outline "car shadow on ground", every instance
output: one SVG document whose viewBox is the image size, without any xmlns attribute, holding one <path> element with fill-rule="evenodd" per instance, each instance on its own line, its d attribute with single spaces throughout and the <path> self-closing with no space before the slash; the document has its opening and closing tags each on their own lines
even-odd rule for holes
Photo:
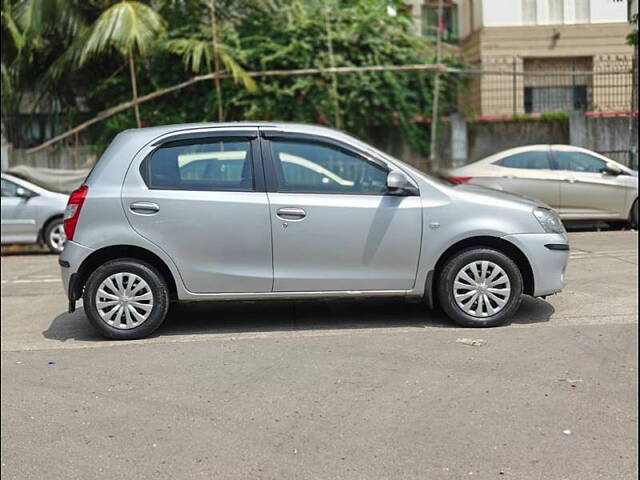
<svg viewBox="0 0 640 480">
<path fill-rule="evenodd" d="M 152 336 L 194 335 L 201 334 L 259 333 L 286 331 L 358 329 L 415 327 L 419 328 L 457 328 L 439 309 L 430 311 L 420 304 L 397 300 L 370 299 L 366 300 L 286 301 L 234 302 L 200 302 L 173 305 L 163 325 Z M 45 338 L 63 342 L 67 340 L 84 341 L 103 341 L 102 337 L 88 324 L 83 310 L 80 306 L 73 314 L 65 313 L 58 315 L 43 333 Z M 556 310 L 545 300 L 524 297 L 521 307 L 509 324 L 530 324 L 547 322 Z"/>
</svg>

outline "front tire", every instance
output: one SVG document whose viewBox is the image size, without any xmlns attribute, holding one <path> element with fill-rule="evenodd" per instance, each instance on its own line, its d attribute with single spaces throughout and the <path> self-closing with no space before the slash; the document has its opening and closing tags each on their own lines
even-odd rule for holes
<svg viewBox="0 0 640 480">
<path fill-rule="evenodd" d="M 107 338 L 126 340 L 143 338 L 151 334 L 164 322 L 169 307 L 169 291 L 163 277 L 150 265 L 139 260 L 124 258 L 107 262 L 92 273 L 86 283 L 83 296 L 84 309 L 91 325 Z"/>
<path fill-rule="evenodd" d="M 638 199 L 636 199 L 631 209 L 629 221 L 632 228 L 638 230 L 639 214 Z"/>
<path fill-rule="evenodd" d="M 63 220 L 59 218 L 50 221 L 45 230 L 43 237 L 46 245 L 51 252 L 56 254 L 60 254 L 64 248 L 64 244 L 66 241 L 66 237 L 64 229 Z"/>
<path fill-rule="evenodd" d="M 446 262 L 439 276 L 437 288 L 439 302 L 448 317 L 460 325 L 467 327 L 490 327 L 503 324 L 510 319 L 520 306 L 523 290 L 523 280 L 520 270 L 511 258 L 499 251 L 489 248 L 471 248 L 460 252 Z"/>
</svg>

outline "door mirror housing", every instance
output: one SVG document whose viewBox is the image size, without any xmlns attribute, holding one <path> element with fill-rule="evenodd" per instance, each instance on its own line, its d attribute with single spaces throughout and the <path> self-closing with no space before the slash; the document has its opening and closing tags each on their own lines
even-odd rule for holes
<svg viewBox="0 0 640 480">
<path fill-rule="evenodd" d="M 408 178 L 403 172 L 397 170 L 393 170 L 388 173 L 386 184 L 387 182 L 387 189 L 390 194 L 397 195 L 417 195 L 418 191 L 416 187 L 412 184 Z"/>
<path fill-rule="evenodd" d="M 611 164 L 607 164 L 603 169 L 602 171 L 605 175 L 618 176 L 622 174 L 623 172 L 618 166 Z"/>
</svg>

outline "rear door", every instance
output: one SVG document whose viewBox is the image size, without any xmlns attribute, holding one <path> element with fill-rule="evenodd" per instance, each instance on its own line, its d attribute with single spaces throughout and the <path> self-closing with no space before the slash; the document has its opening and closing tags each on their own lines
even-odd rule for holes
<svg viewBox="0 0 640 480">
<path fill-rule="evenodd" d="M 267 194 L 265 193 L 257 130 L 244 128 L 224 131 L 219 130 L 192 138 L 168 139 L 148 154 L 138 167 L 134 164 L 127 175 L 122 195 L 123 206 L 134 229 L 163 250 L 173 259 L 188 290 L 195 293 L 271 292 L 272 286 L 271 232 Z"/>
<path fill-rule="evenodd" d="M 273 241 L 274 292 L 298 291 L 407 290 L 413 288 L 420 250 L 422 230 L 422 210 L 420 196 L 394 196 L 386 193 L 387 166 L 343 145 L 320 137 L 266 132 L 263 148 L 267 173 Z"/>
<path fill-rule="evenodd" d="M 625 218 L 628 212 L 625 212 L 626 191 L 625 186 L 618 182 L 617 177 L 603 172 L 607 161 L 584 152 L 575 150 L 568 147 L 553 145 L 553 155 L 557 169 L 563 180 L 561 184 L 561 212 L 565 218 L 615 218 L 621 215 Z"/>
<path fill-rule="evenodd" d="M 554 208 L 560 208 L 560 175 L 552 169 L 549 148 L 521 152 L 507 156 L 493 163 L 501 169 L 497 183 L 506 191 L 535 198 Z"/>
</svg>

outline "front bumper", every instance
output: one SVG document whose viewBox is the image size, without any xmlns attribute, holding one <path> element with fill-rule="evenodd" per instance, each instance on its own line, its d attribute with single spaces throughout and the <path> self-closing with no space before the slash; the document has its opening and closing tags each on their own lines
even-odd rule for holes
<svg viewBox="0 0 640 480">
<path fill-rule="evenodd" d="M 514 244 L 525 254 L 532 268 L 534 279 L 534 296 L 544 296 L 557 293 L 563 289 L 565 282 L 565 272 L 569 257 L 569 242 L 566 234 L 516 234 L 502 237 L 506 240 Z"/>
</svg>

